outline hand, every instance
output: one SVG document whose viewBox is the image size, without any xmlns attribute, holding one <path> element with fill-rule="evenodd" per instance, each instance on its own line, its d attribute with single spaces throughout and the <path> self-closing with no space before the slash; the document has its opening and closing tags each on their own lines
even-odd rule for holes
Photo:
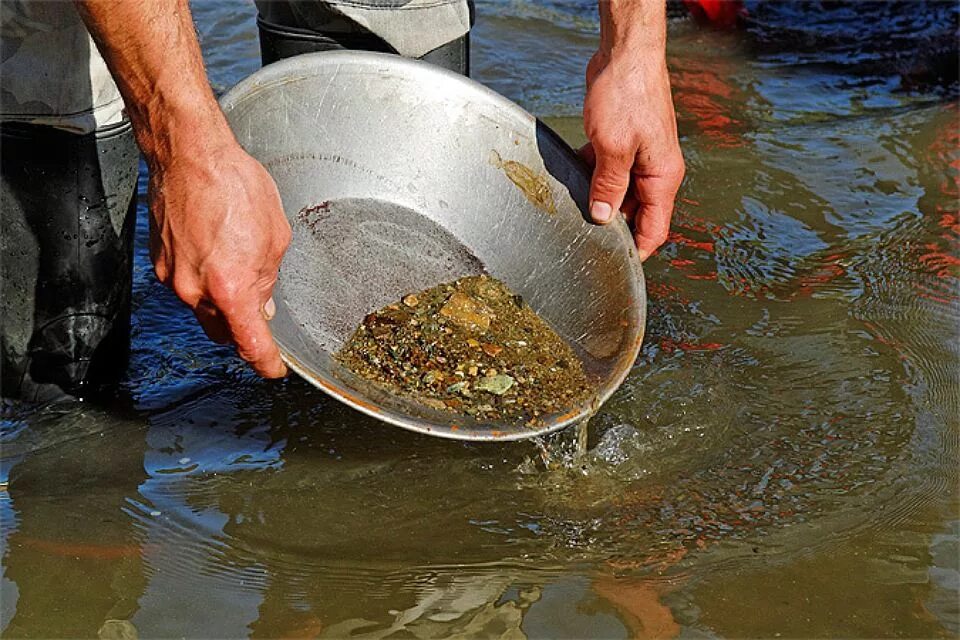
<svg viewBox="0 0 960 640">
<path fill-rule="evenodd" d="M 587 162 L 594 166 L 590 195 L 590 213 L 595 222 L 603 224 L 611 220 L 615 211 L 621 210 L 633 228 L 635 241 L 642 261 L 666 241 L 676 193 L 684 176 L 685 169 L 678 139 L 668 73 L 662 56 L 635 56 L 631 59 L 614 58 L 598 50 L 587 67 L 587 90 L 584 107 L 584 126 L 589 142 L 581 151 Z"/>
<path fill-rule="evenodd" d="M 179 298 L 192 308 L 207 335 L 217 343 L 235 343 L 239 355 L 264 377 L 282 377 L 287 373 L 267 322 L 276 312 L 271 296 L 282 257 L 290 241 L 291 233 L 275 184 L 263 167 L 231 139 L 187 153 L 176 153 L 152 162 L 149 189 L 151 216 L 151 254 L 158 279 L 172 288 Z"/>
</svg>

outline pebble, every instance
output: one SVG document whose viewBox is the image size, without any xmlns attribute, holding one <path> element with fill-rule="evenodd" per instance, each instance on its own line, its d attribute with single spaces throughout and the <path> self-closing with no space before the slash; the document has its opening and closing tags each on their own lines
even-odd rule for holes
<svg viewBox="0 0 960 640">
<path fill-rule="evenodd" d="M 493 314 L 485 305 L 460 292 L 454 292 L 439 311 L 440 315 L 448 319 L 455 324 L 471 331 L 485 332 L 489 329 Z"/>
<path fill-rule="evenodd" d="M 478 380 L 474 387 L 478 390 L 486 391 L 495 395 L 502 395 L 514 385 L 514 380 L 511 376 L 500 374 L 496 375 L 489 375 Z"/>
<path fill-rule="evenodd" d="M 503 347 L 497 345 L 486 343 L 482 343 L 482 349 L 487 355 L 491 357 L 495 357 L 503 351 Z"/>
</svg>

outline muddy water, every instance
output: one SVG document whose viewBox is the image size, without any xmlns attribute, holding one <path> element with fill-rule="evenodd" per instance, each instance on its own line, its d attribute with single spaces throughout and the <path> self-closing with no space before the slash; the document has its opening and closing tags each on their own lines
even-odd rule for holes
<svg viewBox="0 0 960 640">
<path fill-rule="evenodd" d="M 113 406 L 8 407 L 2 429 L 0 628 L 7 637 L 96 636 L 310 637 L 418 637 L 845 636 L 955 636 L 959 633 L 958 366 L 957 89 L 935 79 L 940 69 L 955 77 L 955 5 L 780 4 L 751 6 L 751 22 L 738 33 L 716 33 L 680 21 L 672 24 L 670 57 L 688 172 L 669 243 L 646 264 L 651 304 L 645 346 L 628 380 L 593 420 L 587 456 L 546 473 L 536 444 L 467 445 L 423 437 L 376 423 L 335 403 L 296 378 L 277 383 L 257 380 L 224 349 L 209 344 L 188 314 L 151 276 L 142 232 L 138 245 L 134 350 L 123 391 Z M 589 2 L 506 0 L 478 3 L 474 76 L 544 117 L 574 144 L 583 140 L 579 119 L 583 63 L 596 41 L 597 25 Z M 257 67 L 253 10 L 235 2 L 194 3 L 212 82 L 220 91 Z"/>
</svg>

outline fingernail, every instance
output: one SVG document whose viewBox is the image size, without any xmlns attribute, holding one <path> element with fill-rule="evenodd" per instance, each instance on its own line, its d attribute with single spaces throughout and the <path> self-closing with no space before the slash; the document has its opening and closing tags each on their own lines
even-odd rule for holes
<svg viewBox="0 0 960 640">
<path fill-rule="evenodd" d="M 647 260 L 650 256 L 651 254 L 652 253 L 647 250 L 642 249 L 638 249 L 638 256 L 640 261 L 643 262 Z"/>
<path fill-rule="evenodd" d="M 275 316 L 276 310 L 276 306 L 273 298 L 271 297 L 264 305 L 262 310 L 263 314 L 267 320 L 271 320 Z"/>
<path fill-rule="evenodd" d="M 596 201 L 592 203 L 590 210 L 591 216 L 595 222 L 603 224 L 608 222 L 611 218 L 612 210 L 611 206 L 605 202 Z"/>
</svg>

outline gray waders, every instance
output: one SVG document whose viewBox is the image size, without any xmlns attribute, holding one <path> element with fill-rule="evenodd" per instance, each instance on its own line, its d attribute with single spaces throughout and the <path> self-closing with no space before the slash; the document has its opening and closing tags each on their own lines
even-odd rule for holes
<svg viewBox="0 0 960 640">
<path fill-rule="evenodd" d="M 284 2 L 272 3 L 270 16 L 260 14 L 257 21 L 259 30 L 262 63 L 267 64 L 298 54 L 344 49 L 397 53 L 385 40 L 343 17 L 332 12 L 327 13 L 319 6 L 313 10 L 312 16 L 317 22 L 308 26 L 301 23 L 293 13 L 283 10 Z M 464 35 L 424 54 L 418 58 L 464 75 L 469 75 L 469 32 Z M 474 7 L 472 0 L 468 2 L 471 26 L 474 18 Z"/>
</svg>

